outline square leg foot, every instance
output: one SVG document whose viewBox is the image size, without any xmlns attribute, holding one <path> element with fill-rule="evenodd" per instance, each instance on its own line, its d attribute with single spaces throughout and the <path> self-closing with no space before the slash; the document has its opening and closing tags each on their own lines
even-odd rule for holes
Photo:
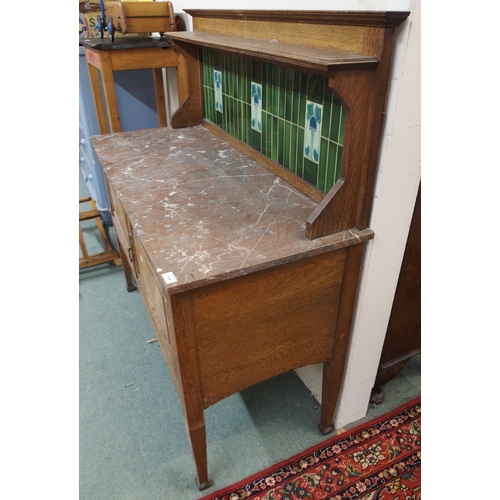
<svg viewBox="0 0 500 500">
<path fill-rule="evenodd" d="M 322 435 L 326 435 L 332 433 L 334 429 L 333 425 L 327 426 L 329 427 L 325 427 L 320 423 L 319 422 L 318 427 Z"/>
<path fill-rule="evenodd" d="M 202 491 L 212 486 L 212 483 L 210 479 L 208 479 L 205 481 L 200 482 L 197 477 L 195 480 L 195 481 L 199 491 Z"/>
</svg>

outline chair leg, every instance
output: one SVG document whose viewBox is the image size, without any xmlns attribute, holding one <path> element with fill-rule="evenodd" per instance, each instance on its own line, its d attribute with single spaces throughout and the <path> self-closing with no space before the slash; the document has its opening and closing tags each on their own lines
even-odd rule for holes
<svg viewBox="0 0 500 500">
<path fill-rule="evenodd" d="M 92 198 L 88 197 L 79 199 L 79 203 L 89 203 L 91 207 L 91 210 L 83 211 L 79 213 L 79 222 L 90 220 L 94 220 L 99 232 L 105 247 L 105 251 L 95 254 L 89 255 L 81 226 L 79 226 L 79 240 L 82 256 L 79 261 L 79 268 L 82 269 L 104 263 L 111 262 L 118 266 L 122 265 L 122 260 L 117 252 L 113 248 L 107 236 L 100 218 L 100 214 L 96 207 L 95 201 Z"/>
</svg>

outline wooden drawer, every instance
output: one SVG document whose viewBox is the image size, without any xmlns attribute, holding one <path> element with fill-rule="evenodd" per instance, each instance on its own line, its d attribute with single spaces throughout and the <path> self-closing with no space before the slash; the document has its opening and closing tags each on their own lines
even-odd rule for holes
<svg viewBox="0 0 500 500">
<path fill-rule="evenodd" d="M 176 348 L 174 328 L 172 318 L 170 299 L 167 293 L 163 292 L 157 273 L 153 269 L 141 245 L 133 235 L 135 260 L 137 267 L 138 285 L 144 300 L 158 339 L 175 383 L 178 389 L 179 373 L 178 364 L 176 354 Z"/>
<path fill-rule="evenodd" d="M 205 408 L 227 396 L 268 378 L 305 365 L 332 361 L 337 321 L 347 249 L 340 250 L 309 258 L 193 290 L 191 296 L 203 400 Z"/>
<path fill-rule="evenodd" d="M 113 188 L 108 185 L 108 190 L 110 201 L 112 215 L 116 236 L 123 251 L 121 257 L 127 260 L 134 274 L 134 276 L 137 280 L 138 271 L 134 255 L 134 242 L 133 242 L 131 226 L 128 218 L 123 207 L 118 198 Z"/>
</svg>

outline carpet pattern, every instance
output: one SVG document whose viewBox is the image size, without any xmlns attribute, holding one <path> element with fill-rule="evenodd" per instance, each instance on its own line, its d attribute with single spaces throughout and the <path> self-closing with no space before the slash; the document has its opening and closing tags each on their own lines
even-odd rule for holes
<svg viewBox="0 0 500 500">
<path fill-rule="evenodd" d="M 201 500 L 239 500 L 243 499 L 264 500 L 326 499 L 345 500 L 421 500 L 421 400 L 419 396 L 412 401 L 385 415 L 332 438 L 289 459 L 250 477 L 236 484 L 206 496 Z"/>
</svg>

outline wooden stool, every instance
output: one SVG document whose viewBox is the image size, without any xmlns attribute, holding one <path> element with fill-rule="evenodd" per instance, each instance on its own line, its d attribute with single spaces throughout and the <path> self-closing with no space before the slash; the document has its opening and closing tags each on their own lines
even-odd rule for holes
<svg viewBox="0 0 500 500">
<path fill-rule="evenodd" d="M 79 227 L 79 238 L 80 246 L 83 256 L 79 260 L 79 268 L 81 269 L 108 262 L 112 262 L 118 266 L 122 265 L 122 261 L 118 253 L 112 248 L 101 221 L 99 212 L 96 207 L 95 202 L 92 198 L 88 197 L 84 198 L 80 198 L 79 203 L 90 203 L 92 209 L 79 213 L 79 222 L 90 220 L 94 219 L 105 247 L 105 251 L 100 253 L 89 255 L 86 245 L 81 225 Z"/>
</svg>

